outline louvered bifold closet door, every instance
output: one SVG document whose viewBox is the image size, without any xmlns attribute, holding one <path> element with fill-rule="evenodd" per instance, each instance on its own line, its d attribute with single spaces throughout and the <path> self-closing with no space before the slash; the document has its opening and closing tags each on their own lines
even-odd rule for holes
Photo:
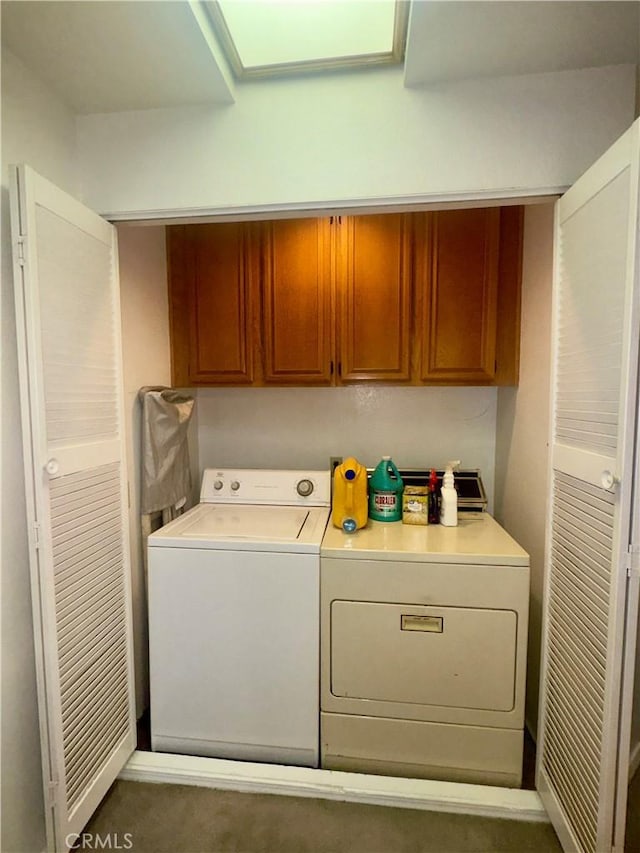
<svg viewBox="0 0 640 853">
<path fill-rule="evenodd" d="M 635 637 L 637 612 L 629 603 L 628 559 L 638 374 L 638 122 L 557 202 L 554 289 L 550 505 L 548 518 L 537 786 L 565 849 L 592 853 L 622 849 L 629 751 L 628 708 L 632 693 L 622 679 L 630 639 Z"/>
<path fill-rule="evenodd" d="M 12 172 L 12 226 L 30 552 L 44 785 L 49 848 L 60 852 L 71 846 L 135 747 L 126 484 L 123 445 L 120 326 L 115 228 L 24 166 Z"/>
</svg>

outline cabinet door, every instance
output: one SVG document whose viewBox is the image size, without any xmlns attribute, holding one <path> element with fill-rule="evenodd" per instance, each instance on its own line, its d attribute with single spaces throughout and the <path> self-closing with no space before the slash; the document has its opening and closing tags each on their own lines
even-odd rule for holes
<svg viewBox="0 0 640 853">
<path fill-rule="evenodd" d="M 423 216 L 426 254 L 421 262 L 422 275 L 417 278 L 420 298 L 418 341 L 420 356 L 420 378 L 422 382 L 480 384 L 493 382 L 496 371 L 496 324 L 499 264 L 500 208 L 438 211 Z"/>
<path fill-rule="evenodd" d="M 254 346 L 252 289 L 250 272 L 249 227 L 244 222 L 206 225 L 168 227 L 168 242 L 173 370 L 173 380 L 176 385 L 252 384 L 254 376 L 253 350 Z"/>
<path fill-rule="evenodd" d="M 332 285 L 329 220 L 325 219 L 303 219 L 265 222 L 262 227 L 261 269 L 263 309 L 264 382 L 270 384 L 331 384 L 333 372 L 333 350 Z"/>
<path fill-rule="evenodd" d="M 411 252 L 410 217 L 404 213 L 351 217 L 340 217 L 337 226 L 339 310 L 339 380 L 343 382 L 359 380 L 375 380 L 397 383 L 409 382 L 411 375 L 410 365 L 411 297 Z"/>
</svg>

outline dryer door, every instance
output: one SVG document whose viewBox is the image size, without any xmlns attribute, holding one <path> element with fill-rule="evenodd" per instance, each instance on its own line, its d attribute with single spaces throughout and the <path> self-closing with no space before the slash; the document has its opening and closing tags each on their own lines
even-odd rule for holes
<svg viewBox="0 0 640 853">
<path fill-rule="evenodd" d="M 333 601 L 331 608 L 331 693 L 338 697 L 464 709 L 509 712 L 515 707 L 515 694 L 517 614 L 512 610 L 458 607 L 424 606 L 369 602 Z"/>
</svg>

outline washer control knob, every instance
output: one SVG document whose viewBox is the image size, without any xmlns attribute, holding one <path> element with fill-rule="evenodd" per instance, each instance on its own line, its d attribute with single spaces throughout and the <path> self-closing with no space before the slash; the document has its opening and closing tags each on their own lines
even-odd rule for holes
<svg viewBox="0 0 640 853">
<path fill-rule="evenodd" d="M 218 491 L 223 488 L 223 482 L 219 479 L 214 482 L 214 488 L 217 492 Z"/>
<path fill-rule="evenodd" d="M 311 495 L 314 490 L 314 486 L 313 482 L 309 479 L 301 479 L 297 484 L 296 488 L 299 495 L 303 497 L 307 497 Z"/>
<path fill-rule="evenodd" d="M 233 481 L 231 484 L 231 490 L 235 492 L 236 490 L 237 492 L 240 487 L 240 483 L 237 481 Z"/>
</svg>

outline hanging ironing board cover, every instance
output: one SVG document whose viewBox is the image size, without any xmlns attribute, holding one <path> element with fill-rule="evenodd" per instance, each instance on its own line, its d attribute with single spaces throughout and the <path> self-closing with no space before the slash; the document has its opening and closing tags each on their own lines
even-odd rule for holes
<svg viewBox="0 0 640 853">
<path fill-rule="evenodd" d="M 145 388 L 140 389 L 139 394 L 142 404 L 142 468 L 141 513 L 145 514 L 159 511 L 183 502 L 189 496 L 191 488 L 191 477 L 187 437 L 188 426 L 193 413 L 195 402 L 191 395 L 169 388 Z"/>
</svg>

